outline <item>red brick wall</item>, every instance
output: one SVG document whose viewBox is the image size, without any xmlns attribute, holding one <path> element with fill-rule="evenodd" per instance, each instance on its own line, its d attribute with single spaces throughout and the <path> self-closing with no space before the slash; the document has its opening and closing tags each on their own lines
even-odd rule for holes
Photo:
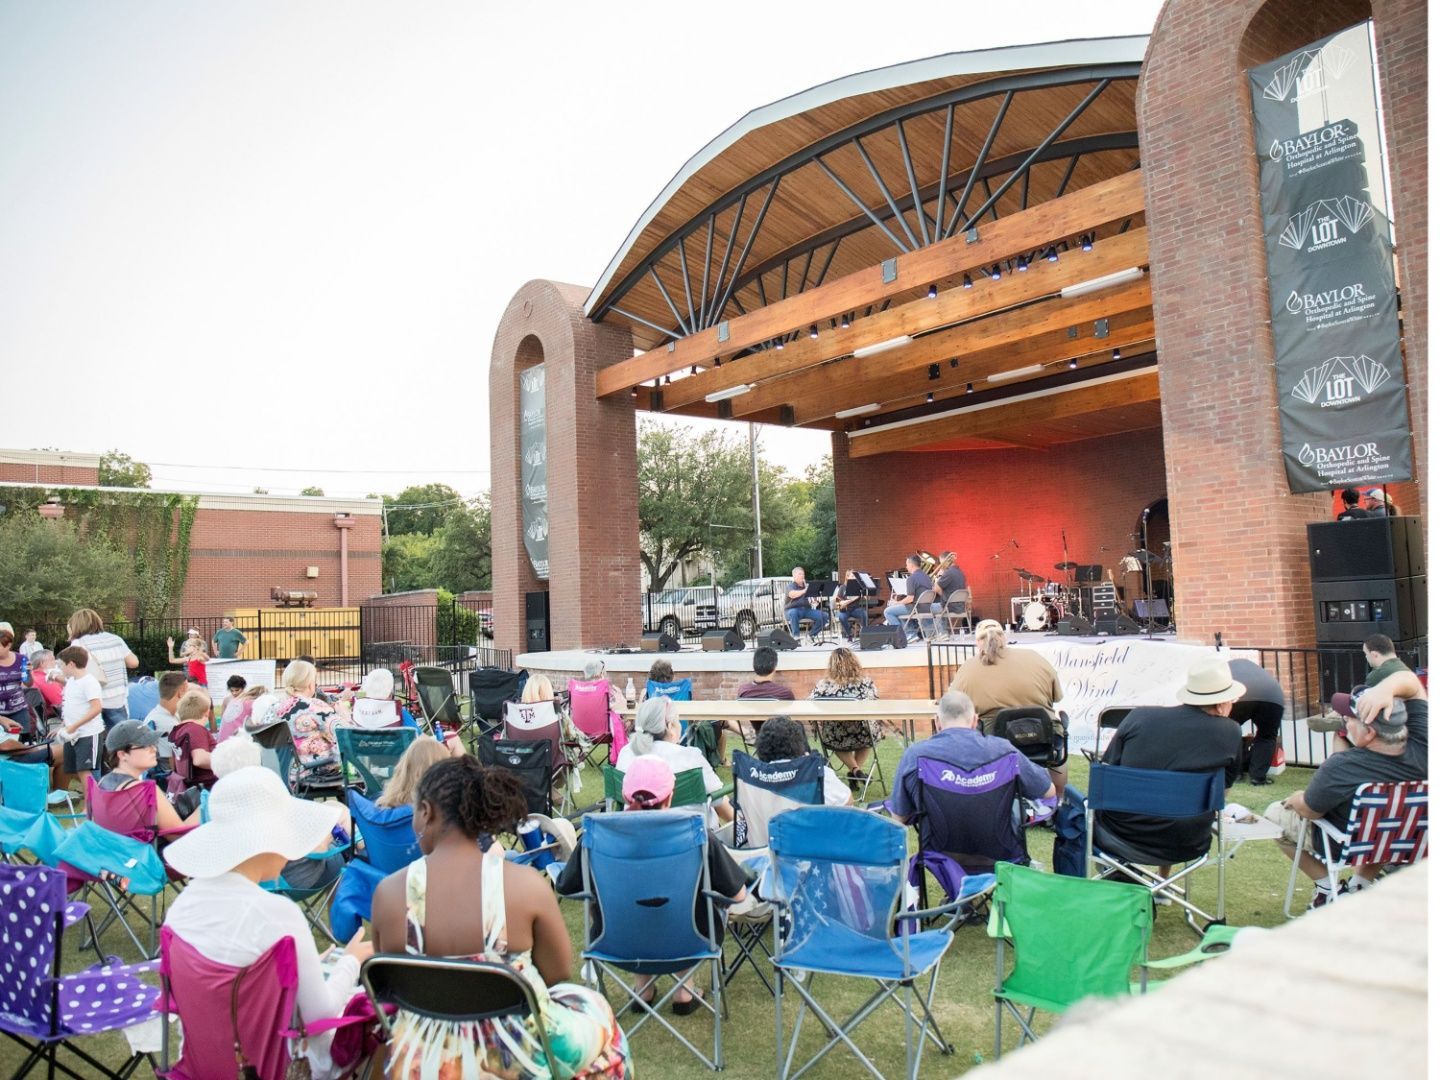
<svg viewBox="0 0 1440 1080">
<path fill-rule="evenodd" d="M 43 464 L 31 464 L 8 462 L 0 462 L 0 482 L 55 484 L 98 485 L 98 467 Z"/>
<path fill-rule="evenodd" d="M 369 596 L 360 603 L 365 609 L 364 619 L 367 640 L 379 642 L 402 641 L 417 647 L 435 646 L 437 628 L 435 614 L 438 597 L 436 589 L 424 589 Z"/>
<path fill-rule="evenodd" d="M 1122 584 L 1118 563 L 1125 552 L 1137 546 L 1130 536 L 1144 507 L 1165 495 L 1165 460 L 1158 429 L 1074 443 L 1044 451 L 1027 450 L 970 452 L 897 453 L 850 459 L 844 433 L 833 437 L 840 564 L 877 574 L 902 565 L 906 554 L 920 547 L 936 554 L 953 549 L 970 585 L 978 616 L 1009 618 L 1009 600 L 1020 584 L 1011 567 L 1019 566 L 1060 579 L 1052 564 L 1062 561 L 1061 530 L 1065 530 L 1071 561 L 1104 564 Z"/>
<path fill-rule="evenodd" d="M 191 557 L 182 604 L 185 614 L 218 614 L 233 607 L 271 607 L 270 587 L 310 590 L 319 594 L 315 606 L 338 606 L 341 602 L 340 561 L 340 530 L 335 527 L 333 510 L 311 513 L 200 508 L 197 512 L 191 535 Z M 381 517 L 357 514 L 349 535 L 350 596 L 352 604 L 381 590 Z M 315 579 L 305 578 L 306 566 L 318 566 L 321 575 Z"/>
<path fill-rule="evenodd" d="M 1182 635 L 1200 637 L 1221 628 L 1232 641 L 1303 646 L 1314 641 L 1304 525 L 1330 516 L 1328 495 L 1289 495 L 1279 453 L 1279 431 L 1257 170 L 1245 68 L 1368 17 L 1367 4 L 1342 0 L 1168 0 L 1151 38 L 1137 101 L 1147 206 L 1171 521 L 1174 532 L 1179 624 Z M 1425 320 L 1410 326 L 1412 309 L 1423 306 L 1424 242 L 1424 152 L 1424 5 L 1408 1 L 1375 5 L 1383 45 L 1380 58 L 1386 83 L 1400 85 L 1399 72 L 1412 83 L 1389 99 L 1392 162 L 1397 176 L 1396 233 L 1417 245 L 1402 268 L 1406 289 L 1419 290 L 1420 304 L 1407 292 L 1405 306 L 1417 452 L 1426 446 L 1423 402 Z M 1396 144 L 1400 134 L 1420 144 Z"/>
<path fill-rule="evenodd" d="M 630 336 L 624 329 L 592 323 L 582 315 L 585 287 L 533 280 L 518 291 L 502 318 L 493 347 L 490 374 L 490 422 L 492 490 L 492 556 L 496 646 L 521 651 L 524 645 L 524 593 L 549 588 L 552 645 L 555 649 L 636 641 L 640 632 L 640 575 L 634 408 L 629 398 L 596 399 L 595 374 L 601 368 L 634 355 Z M 547 452 L 550 576 L 549 584 L 537 580 L 524 548 L 519 506 L 518 423 L 519 371 L 543 360 L 546 372 Z"/>
</svg>

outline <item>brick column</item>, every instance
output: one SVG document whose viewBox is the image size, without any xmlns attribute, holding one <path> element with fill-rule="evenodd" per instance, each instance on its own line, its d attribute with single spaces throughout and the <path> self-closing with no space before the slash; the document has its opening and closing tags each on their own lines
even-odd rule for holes
<svg viewBox="0 0 1440 1080">
<path fill-rule="evenodd" d="M 1233 642 L 1301 646 L 1314 642 L 1305 523 L 1329 518 L 1330 500 L 1325 494 L 1289 495 L 1282 465 L 1262 223 L 1246 68 L 1365 19 L 1371 9 L 1356 0 L 1169 0 L 1153 32 L 1140 84 L 1137 111 L 1147 190 L 1147 211 L 1180 634 L 1200 639 L 1219 629 Z M 1416 339 L 1410 314 L 1423 305 L 1424 229 L 1424 148 L 1424 7 L 1414 0 L 1375 4 L 1383 83 L 1398 81 L 1393 67 L 1421 80 L 1421 95 L 1408 101 L 1387 98 L 1392 159 L 1397 172 L 1396 232 L 1412 245 L 1404 312 L 1412 387 L 1424 387 L 1424 316 Z M 1426 444 L 1423 399 L 1411 399 L 1418 457 Z M 1393 142 L 1400 135 L 1421 145 Z"/>
<path fill-rule="evenodd" d="M 635 417 L 629 397 L 596 400 L 595 375 L 601 368 L 634 355 L 630 335 L 623 328 L 590 322 L 582 313 L 586 288 L 536 279 L 519 289 L 502 317 L 492 351 L 490 382 L 493 604 L 496 644 L 519 651 L 524 648 L 524 593 L 549 589 L 552 647 L 557 649 L 607 645 L 638 640 L 640 630 L 640 572 Z M 537 579 L 524 548 L 520 504 L 518 401 L 520 371 L 540 363 L 545 365 L 547 473 L 549 512 L 550 582 Z"/>
</svg>

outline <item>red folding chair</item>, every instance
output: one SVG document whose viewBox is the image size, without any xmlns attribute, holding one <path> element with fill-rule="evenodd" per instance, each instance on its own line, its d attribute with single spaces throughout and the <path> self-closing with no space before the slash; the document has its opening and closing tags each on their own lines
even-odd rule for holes
<svg viewBox="0 0 1440 1080">
<path fill-rule="evenodd" d="M 1315 827 L 1320 838 L 1320 850 L 1313 853 L 1324 862 L 1332 895 L 1339 895 L 1340 886 L 1339 873 L 1344 867 L 1409 865 L 1426 858 L 1428 835 L 1428 781 L 1423 781 L 1361 784 L 1352 802 L 1347 828 L 1343 832 L 1322 817 L 1308 823 Z M 1285 914 L 1289 917 L 1302 852 L 1307 845 L 1298 844 L 1289 879 L 1284 907 Z"/>
</svg>

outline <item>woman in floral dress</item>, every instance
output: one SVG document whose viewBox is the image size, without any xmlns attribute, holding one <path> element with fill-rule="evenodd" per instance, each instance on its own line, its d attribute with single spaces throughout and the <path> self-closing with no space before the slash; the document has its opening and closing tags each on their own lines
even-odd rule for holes
<svg viewBox="0 0 1440 1080">
<path fill-rule="evenodd" d="M 866 776 L 866 760 L 883 734 L 877 721 L 851 720 L 832 720 L 819 723 L 819 736 L 822 747 L 831 752 L 847 767 L 852 788 Z M 874 700 L 879 696 L 873 681 L 865 676 L 854 652 L 848 648 L 840 647 L 831 652 L 827 676 L 818 681 L 810 696 L 814 700 Z"/>
</svg>

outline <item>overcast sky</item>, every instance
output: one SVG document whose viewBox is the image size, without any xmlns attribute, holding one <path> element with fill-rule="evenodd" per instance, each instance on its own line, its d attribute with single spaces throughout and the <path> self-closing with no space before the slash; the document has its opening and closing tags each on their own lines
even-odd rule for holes
<svg viewBox="0 0 1440 1080">
<path fill-rule="evenodd" d="M 413 481 L 441 479 L 467 493 L 488 489 L 487 365 L 497 320 L 517 286 L 536 276 L 592 285 L 637 218 L 685 160 L 750 109 L 857 70 L 953 51 L 1046 40 L 1149 32 L 1160 1 L 897 8 L 866 2 L 774 3 L 755 11 L 685 3 L 524 5 L 436 0 L 331 3 L 270 0 L 0 0 L 0 345 L 11 396 L 0 447 L 119 448 L 154 465 L 157 485 L 282 492 L 317 483 L 332 495 L 396 490 Z M 829 452 L 828 435 L 763 428 L 770 458 L 800 467 Z"/>
</svg>

